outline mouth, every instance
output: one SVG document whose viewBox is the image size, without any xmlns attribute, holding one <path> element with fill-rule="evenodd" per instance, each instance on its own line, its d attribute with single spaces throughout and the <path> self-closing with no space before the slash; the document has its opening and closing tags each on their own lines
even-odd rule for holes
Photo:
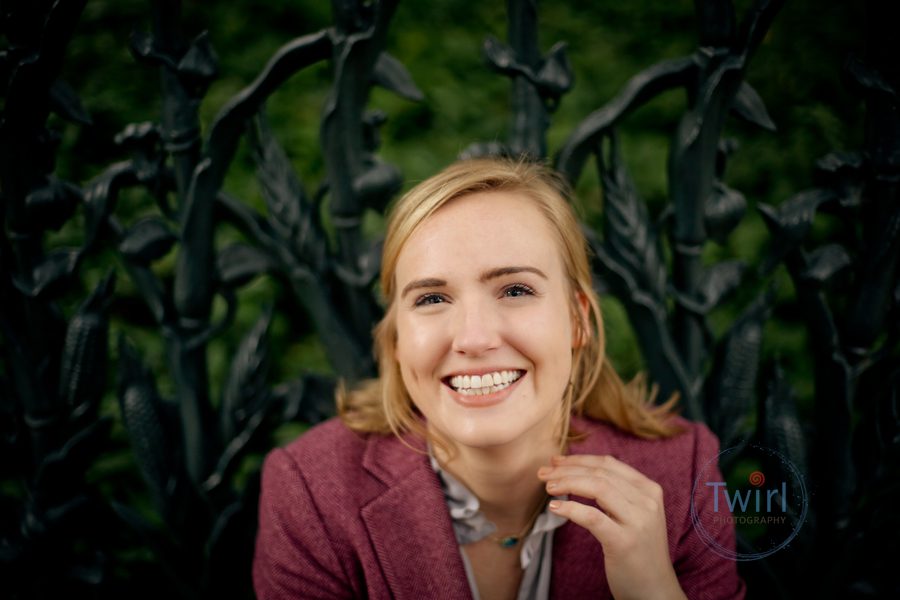
<svg viewBox="0 0 900 600">
<path fill-rule="evenodd" d="M 448 376 L 442 379 L 443 383 L 458 393 L 464 396 L 477 396 L 494 394 L 510 387 L 527 372 L 523 370 L 501 370 L 475 375 L 456 375 Z"/>
</svg>

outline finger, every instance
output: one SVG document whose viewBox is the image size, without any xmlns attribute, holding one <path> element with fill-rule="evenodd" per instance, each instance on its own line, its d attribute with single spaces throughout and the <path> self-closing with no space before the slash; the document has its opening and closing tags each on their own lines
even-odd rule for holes
<svg viewBox="0 0 900 600">
<path fill-rule="evenodd" d="M 606 514 L 598 509 L 576 501 L 552 500 L 547 507 L 554 513 L 568 519 L 591 532 L 603 546 L 620 534 L 621 526 Z"/>
<path fill-rule="evenodd" d="M 637 517 L 635 504 L 628 499 L 620 487 L 623 482 L 616 482 L 604 476 L 592 475 L 571 475 L 548 481 L 546 487 L 548 493 L 554 496 L 560 496 L 566 494 L 579 496 L 592 499 L 596 502 L 597 506 L 618 522 L 630 522 Z"/>
<path fill-rule="evenodd" d="M 611 455 L 566 455 L 564 456 L 556 456 L 551 459 L 552 464 L 560 466 L 582 466 L 608 470 L 616 473 L 630 480 L 638 480 L 647 479 L 644 474 Z"/>
<path fill-rule="evenodd" d="M 645 490 L 649 493 L 654 493 L 658 484 L 633 467 L 610 455 L 569 455 L 567 456 L 556 456 L 551 459 L 551 463 L 555 466 L 575 466 L 575 465 L 607 470 L 620 476 L 628 481 L 637 488 Z"/>
<path fill-rule="evenodd" d="M 664 518 L 664 495 L 661 485 L 643 476 L 638 480 L 626 478 L 621 474 L 629 472 L 618 469 L 612 470 L 595 465 L 611 465 L 609 461 L 592 459 L 602 457 L 583 457 L 589 460 L 565 461 L 548 474 L 547 489 L 559 489 L 565 492 L 550 492 L 556 495 L 566 493 L 593 498 L 601 509 L 608 512 L 616 521 L 622 524 L 638 525 L 650 518 L 655 521 Z M 593 479 L 594 483 L 587 483 L 584 478 Z M 570 474 L 562 476 L 563 469 Z M 585 464 L 593 465 L 593 467 L 583 466 Z M 568 464 L 569 462 L 582 464 Z"/>
<path fill-rule="evenodd" d="M 597 477 L 607 479 L 611 485 L 617 489 L 628 502 L 643 504 L 645 497 L 649 495 L 646 490 L 636 486 L 632 481 L 624 477 L 618 472 L 607 469 L 578 465 L 565 465 L 554 467 L 544 467 L 538 471 L 538 478 L 546 482 L 553 481 L 566 477 Z"/>
</svg>

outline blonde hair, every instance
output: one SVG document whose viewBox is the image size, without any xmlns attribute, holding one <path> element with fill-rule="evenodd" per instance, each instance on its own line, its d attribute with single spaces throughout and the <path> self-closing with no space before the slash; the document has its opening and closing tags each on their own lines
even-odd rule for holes
<svg viewBox="0 0 900 600">
<path fill-rule="evenodd" d="M 473 193 L 494 191 L 513 192 L 533 201 L 547 219 L 556 235 L 572 294 L 570 310 L 580 329 L 576 333 L 583 342 L 573 349 L 572 374 L 561 405 L 560 445 L 577 438 L 577 432 L 570 431 L 571 414 L 582 415 L 606 422 L 642 438 L 667 437 L 680 431 L 670 418 L 676 400 L 674 396 L 662 405 L 655 405 L 656 387 L 648 391 L 644 375 L 639 375 L 627 384 L 618 376 L 605 355 L 605 339 L 598 299 L 592 287 L 587 244 L 570 202 L 568 186 L 560 176 L 546 166 L 537 163 L 502 159 L 471 159 L 457 162 L 416 186 L 401 198 L 393 208 L 388 222 L 384 244 L 380 283 L 387 306 L 386 313 L 374 331 L 375 352 L 379 368 L 379 378 L 365 382 L 351 391 L 341 384 L 337 393 L 338 415 L 348 427 L 359 432 L 401 435 L 409 430 L 427 439 L 428 434 L 404 385 L 395 355 L 397 336 L 395 271 L 399 256 L 408 239 L 430 215 L 453 200 Z M 589 305 L 588 323 L 584 321 L 577 299 L 580 293 Z"/>
</svg>

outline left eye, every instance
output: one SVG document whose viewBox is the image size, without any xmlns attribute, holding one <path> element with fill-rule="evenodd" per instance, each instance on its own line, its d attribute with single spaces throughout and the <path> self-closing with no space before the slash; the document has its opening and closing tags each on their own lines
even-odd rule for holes
<svg viewBox="0 0 900 600">
<path fill-rule="evenodd" d="M 524 284 L 514 284 L 509 286 L 504 289 L 503 293 L 505 297 L 518 297 L 530 295 L 534 295 L 535 293 L 533 289 L 528 286 Z"/>
<path fill-rule="evenodd" d="M 444 297 L 438 294 L 425 294 L 417 299 L 414 304 L 417 307 L 438 304 L 444 302 Z"/>
</svg>

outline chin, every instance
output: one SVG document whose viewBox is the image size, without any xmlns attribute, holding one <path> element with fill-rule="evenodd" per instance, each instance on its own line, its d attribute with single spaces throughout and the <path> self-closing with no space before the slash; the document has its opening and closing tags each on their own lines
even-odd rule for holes
<svg viewBox="0 0 900 600">
<path fill-rule="evenodd" d="M 454 443 L 472 448 L 492 448 L 538 437 L 532 428 L 520 426 L 510 427 L 509 424 L 500 425 L 494 420 L 488 423 L 473 423 L 445 429 L 444 435 Z"/>
</svg>

